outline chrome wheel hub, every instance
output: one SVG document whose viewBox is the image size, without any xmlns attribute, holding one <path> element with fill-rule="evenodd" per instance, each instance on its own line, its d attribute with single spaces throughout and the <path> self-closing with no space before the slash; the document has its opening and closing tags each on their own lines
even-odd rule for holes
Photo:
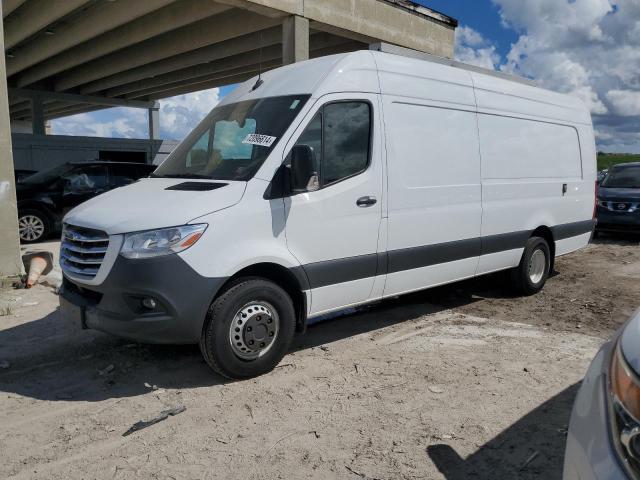
<svg viewBox="0 0 640 480">
<path fill-rule="evenodd" d="M 279 327 L 279 318 L 277 312 L 273 306 L 266 302 L 258 301 L 252 301 L 243 306 L 235 315 L 230 325 L 229 340 L 234 353 L 240 358 L 249 360 L 260 357 L 268 352 L 273 345 L 278 333 Z"/>
<path fill-rule="evenodd" d="M 544 251 L 540 249 L 536 249 L 533 253 L 530 260 L 528 268 L 528 273 L 530 281 L 534 284 L 538 284 L 542 279 L 544 275 L 546 267 L 547 261 Z"/>
<path fill-rule="evenodd" d="M 19 218 L 19 235 L 22 240 L 31 241 L 37 240 L 43 235 L 44 231 L 44 224 L 42 220 L 38 217 L 34 215 L 24 215 Z"/>
</svg>

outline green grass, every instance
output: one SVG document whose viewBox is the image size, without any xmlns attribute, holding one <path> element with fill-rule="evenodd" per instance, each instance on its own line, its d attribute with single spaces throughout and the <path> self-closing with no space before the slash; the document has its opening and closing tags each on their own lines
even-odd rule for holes
<svg viewBox="0 0 640 480">
<path fill-rule="evenodd" d="M 597 158 L 598 170 L 609 168 L 613 165 L 620 163 L 636 162 L 640 162 L 640 154 L 617 154 L 599 153 Z"/>
</svg>

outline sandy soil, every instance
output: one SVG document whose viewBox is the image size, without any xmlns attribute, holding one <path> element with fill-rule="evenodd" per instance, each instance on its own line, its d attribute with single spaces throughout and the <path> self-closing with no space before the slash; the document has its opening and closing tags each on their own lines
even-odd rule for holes
<svg viewBox="0 0 640 480">
<path fill-rule="evenodd" d="M 196 347 L 143 346 L 89 331 L 76 331 L 61 321 L 56 310 L 57 296 L 48 287 L 0 292 L 0 307 L 10 306 L 9 315 L 0 316 L 0 362 L 10 363 L 0 373 L 0 478 L 93 479 L 202 479 L 222 478 L 467 479 L 560 478 L 566 430 L 572 403 L 582 375 L 598 348 L 640 303 L 640 250 L 635 240 L 618 241 L 609 239 L 558 260 L 557 273 L 539 296 L 518 299 L 506 293 L 501 274 L 411 295 L 312 326 L 273 373 L 246 382 L 226 382 L 208 371 Z M 122 436 L 134 423 L 181 404 L 186 411 L 128 436 Z"/>
</svg>

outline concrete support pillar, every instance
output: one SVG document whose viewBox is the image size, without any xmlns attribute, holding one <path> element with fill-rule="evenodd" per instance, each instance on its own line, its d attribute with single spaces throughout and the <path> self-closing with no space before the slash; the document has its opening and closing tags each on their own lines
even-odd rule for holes
<svg viewBox="0 0 640 480">
<path fill-rule="evenodd" d="M 305 18 L 293 15 L 285 19 L 282 26 L 283 64 L 285 65 L 309 59 L 309 20 Z"/>
<path fill-rule="evenodd" d="M 154 106 L 148 109 L 149 131 L 149 139 L 151 140 L 160 139 L 160 133 L 159 114 L 160 102 L 155 102 Z"/>
<path fill-rule="evenodd" d="M 13 163 L 9 109 L 5 59 L 5 55 L 0 55 L 0 278 L 18 275 L 22 272 L 17 217 L 17 206 L 14 177 L 14 167 Z M 2 6 L 0 2 L 0 51 L 4 53 L 4 36 L 2 16 Z"/>
<path fill-rule="evenodd" d="M 34 97 L 31 99 L 32 121 L 32 133 L 36 135 L 46 135 L 43 102 L 42 97 Z"/>
</svg>

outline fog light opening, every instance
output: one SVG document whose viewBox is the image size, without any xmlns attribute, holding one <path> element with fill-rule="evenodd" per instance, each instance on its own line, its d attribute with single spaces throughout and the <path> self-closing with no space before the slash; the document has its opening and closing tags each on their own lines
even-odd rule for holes
<svg viewBox="0 0 640 480">
<path fill-rule="evenodd" d="M 141 303 L 144 308 L 151 310 L 155 310 L 157 307 L 157 301 L 154 299 L 150 297 L 146 297 L 142 299 Z"/>
</svg>

